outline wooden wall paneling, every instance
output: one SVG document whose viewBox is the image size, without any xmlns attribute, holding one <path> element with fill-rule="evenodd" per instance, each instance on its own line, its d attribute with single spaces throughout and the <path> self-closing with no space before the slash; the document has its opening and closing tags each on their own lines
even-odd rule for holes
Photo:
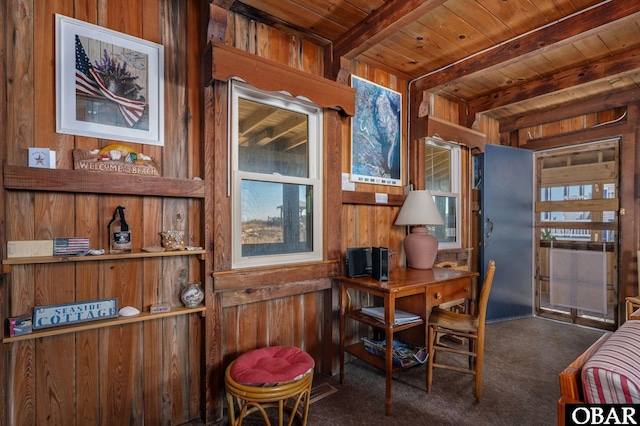
<svg viewBox="0 0 640 426">
<path fill-rule="evenodd" d="M 323 360 L 321 364 L 316 363 L 316 373 L 328 361 L 325 357 L 322 342 L 326 341 L 325 330 L 326 325 L 331 329 L 331 324 L 325 325 L 323 321 L 324 315 L 324 296 L 332 290 L 321 292 L 304 294 L 301 299 L 302 309 L 299 336 L 300 334 L 299 346 L 312 356 L 314 360 Z M 331 310 L 327 313 L 331 317 Z"/>
<path fill-rule="evenodd" d="M 189 419 L 190 400 L 189 395 L 190 386 L 189 382 L 192 377 L 189 367 L 189 353 L 191 349 L 195 349 L 199 346 L 197 342 L 192 342 L 188 333 L 189 327 L 189 316 L 180 316 L 163 321 L 165 347 L 167 351 L 164 359 L 163 373 L 168 392 L 171 396 L 171 403 L 164 406 L 166 414 L 165 418 L 170 420 L 172 424 L 180 424 Z M 200 371 L 199 367 L 194 365 L 194 371 L 197 375 Z"/>
<path fill-rule="evenodd" d="M 33 2 L 26 1 L 19 7 L 7 7 L 3 9 L 7 12 L 5 34 L 12 34 L 11 38 L 7 40 L 6 60 L 7 94 L 7 122 L 6 133 L 5 158 L 6 164 L 27 165 L 27 148 L 32 145 L 35 138 L 34 113 L 35 106 L 34 81 L 34 57 Z"/>
<path fill-rule="evenodd" d="M 0 44 L 4 60 L 0 62 L 0 94 L 0 98 L 6 101 L 7 97 L 6 58 L 6 51 L 7 45 L 4 31 L 0 31 Z M 6 276 L 3 272 L 0 276 L 0 322 L 4 324 L 8 315 L 9 307 L 8 286 Z M 8 140 L 6 132 L 7 126 L 6 116 L 7 108 L 6 102 L 0 102 L 0 136 L 4 142 L 0 149 L 0 165 L 5 165 L 5 155 L 6 143 Z M 6 392 L 9 386 L 0 386 L 0 418 L 7 419 L 7 401 Z M 7 373 L 6 369 L 8 356 L 8 351 L 4 351 L 3 355 L 0 358 L 0 383 L 7 383 Z M 5 212 L 5 194 L 3 190 L 0 190 L 0 220 L 0 224 L 4 224 L 6 219 Z M 5 232 L 0 232 L 0 259 L 4 259 L 6 256 L 5 250 L 6 244 Z M 0 8 L 0 28 L 8 28 L 5 8 Z M 4 188 L 4 182 L 3 177 L 0 177 L 0 188 Z"/>
<path fill-rule="evenodd" d="M 144 419 L 145 423 L 155 424 L 162 423 L 162 420 L 168 418 L 166 415 L 169 410 L 166 402 L 163 397 L 165 384 L 164 380 L 167 376 L 163 370 L 163 366 L 159 365 L 159 360 L 163 360 L 162 353 L 165 346 L 163 329 L 165 320 L 159 321 L 147 321 L 142 324 L 144 338 L 143 353 L 142 357 L 143 361 L 143 379 L 142 386 L 145 397 L 144 400 Z M 145 265 L 145 274 L 151 269 Z M 149 291 L 145 289 L 145 301 Z M 159 263 L 153 258 L 154 262 L 149 262 L 145 261 L 145 263 Z"/>
<path fill-rule="evenodd" d="M 619 218 L 619 253 L 618 265 L 620 265 L 618 298 L 619 318 L 624 318 L 624 298 L 628 296 L 637 295 L 638 287 L 637 275 L 634 270 L 637 264 L 635 255 L 638 249 L 636 234 L 636 223 L 637 213 L 635 209 L 637 202 L 637 189 L 636 174 L 637 166 L 636 159 L 638 155 L 637 145 L 639 141 L 637 127 L 640 122 L 639 105 L 635 104 L 628 107 L 629 131 L 622 135 L 620 150 L 620 183 L 619 192 L 621 212 Z"/>
<path fill-rule="evenodd" d="M 276 299 L 264 302 L 268 304 L 268 313 L 265 319 L 268 329 L 268 346 L 274 345 L 289 346 L 293 344 L 292 333 L 292 320 L 294 319 L 292 315 L 292 302 L 293 296 L 289 297 Z"/>
<path fill-rule="evenodd" d="M 256 308 L 255 304 L 246 304 L 248 305 L 234 306 L 221 309 L 220 314 L 220 323 L 224 325 L 221 331 L 220 338 L 217 343 L 219 347 L 218 353 L 222 359 L 219 368 L 223 370 L 238 356 L 246 351 L 241 350 L 242 345 L 256 338 L 256 334 L 246 331 L 241 334 L 240 323 L 240 318 L 257 318 L 255 312 L 246 312 L 246 310 Z M 220 397 L 222 382 L 216 382 L 217 391 Z M 255 321 L 254 325 L 262 324 L 262 321 Z"/>
<path fill-rule="evenodd" d="M 7 127 L 3 126 L 5 141 L 3 148 L 4 164 L 27 165 L 27 148 L 33 144 L 35 129 L 33 125 L 35 104 L 34 79 L 34 59 L 33 2 L 25 2 L 19 7 L 2 7 L 4 34 L 13 36 L 6 39 L 6 54 L 3 68 L 6 78 L 6 100 L 5 113 Z M 34 340 L 12 345 L 3 365 L 2 383 L 6 384 L 1 391 L 0 414 L 10 424 L 36 424 L 37 407 L 36 388 L 36 344 Z M 34 207 L 29 193 L 20 191 L 6 193 L 4 206 L 5 228 L 4 234 L 7 241 L 34 238 Z M 28 313 L 33 306 L 35 284 L 22 286 L 18 283 L 34 283 L 34 266 L 26 265 L 14 268 L 8 282 L 3 288 L 10 296 L 3 301 L 1 319 L 11 315 L 20 315 Z M 4 312 L 6 304 L 10 299 L 12 303 L 7 313 Z M 9 372 L 21 372 L 20 377 Z M 21 407 L 17 411 L 14 407 Z"/>
<path fill-rule="evenodd" d="M 327 111 L 323 114 L 324 120 L 324 136 L 326 141 L 332 141 L 324 144 L 323 158 L 324 194 L 323 198 L 324 238 L 325 253 L 324 258 L 329 260 L 340 259 L 342 251 L 341 238 L 343 234 L 342 210 L 343 206 L 341 200 L 342 185 L 341 168 L 343 153 L 343 123 L 349 120 L 342 120 L 337 111 Z"/>
<path fill-rule="evenodd" d="M 106 7 L 105 14 L 100 14 L 101 21 L 101 25 L 105 26 L 116 31 L 120 31 L 138 37 L 142 37 L 142 24 L 145 20 L 143 18 L 143 1 L 132 2 L 125 0 L 108 0 L 105 5 Z M 144 6 L 150 6 L 152 10 L 149 10 L 150 16 L 158 16 L 157 9 L 150 4 Z M 148 12 L 144 10 L 145 15 Z"/>
<path fill-rule="evenodd" d="M 187 392 L 185 406 L 186 420 L 197 419 L 202 418 L 203 408 L 208 397 L 204 390 L 203 382 L 205 381 L 206 364 L 204 356 L 204 341 L 206 337 L 204 319 L 198 314 L 192 314 L 184 317 L 188 333 L 184 333 L 184 330 L 178 330 L 178 334 L 186 337 L 186 343 L 183 339 L 176 348 L 183 350 L 189 348 L 184 354 L 186 367 L 182 379 Z"/>
<path fill-rule="evenodd" d="M 324 53 L 321 47 L 304 39 L 300 39 L 301 47 L 301 65 L 300 69 L 306 72 L 314 75 L 323 76 L 324 64 Z"/>
<path fill-rule="evenodd" d="M 164 2 L 164 18 L 162 31 L 166 57 L 175 58 L 165 64 L 165 113 L 177 120 L 166 120 L 165 131 L 165 145 L 163 153 L 163 173 L 172 177 L 189 178 L 189 127 L 188 90 L 189 84 L 187 68 L 183 64 L 188 63 L 188 44 L 184 47 L 188 25 L 186 21 L 188 11 L 184 10 L 184 3 Z M 200 359 L 192 357 L 192 351 L 201 354 L 199 341 L 193 339 L 199 335 L 198 326 L 189 315 L 163 320 L 163 345 L 169 356 L 163 357 L 162 373 L 165 390 L 171 397 L 171 404 L 163 403 L 163 418 L 170 419 L 172 423 L 179 424 L 191 419 L 200 402 Z M 182 286 L 194 278 L 195 271 L 190 272 L 189 264 L 191 259 L 166 259 L 163 265 L 163 277 L 162 286 L 163 300 L 171 300 L 173 305 L 181 303 L 179 296 L 182 290 Z M 190 245 L 191 236 L 194 231 L 190 219 L 193 213 L 189 211 L 189 200 L 170 198 L 162 201 L 162 230 L 180 229 L 185 232 L 186 239 L 185 244 Z M 194 399 L 190 398 L 191 393 L 195 388 Z"/>
<path fill-rule="evenodd" d="M 476 118 L 476 122 L 474 124 L 473 129 L 485 135 L 486 142 L 494 144 L 500 144 L 500 130 L 498 121 L 487 116 L 483 114 L 479 114 Z"/>
<path fill-rule="evenodd" d="M 356 247 L 362 247 L 371 246 L 371 240 L 370 227 L 372 211 L 374 207 L 366 205 L 359 205 L 355 207 L 355 218 L 356 220 L 355 225 L 355 229 L 359 238 L 356 242 Z"/>
<path fill-rule="evenodd" d="M 233 348 L 228 347 L 228 332 L 234 329 L 235 317 L 221 307 L 221 295 L 216 295 L 216 279 L 209 276 L 210 272 L 230 269 L 231 231 L 231 204 L 227 192 L 230 184 L 227 160 L 228 156 L 227 127 L 227 105 L 228 99 L 227 84 L 216 81 L 205 88 L 204 105 L 205 109 L 204 122 L 205 165 L 206 176 L 210 178 L 205 210 L 205 215 L 213 217 L 207 220 L 211 227 L 205 233 L 211 237 L 211 246 L 207 246 L 212 271 L 207 271 L 207 278 L 212 284 L 205 293 L 206 306 L 214 306 L 215 310 L 206 316 L 207 328 L 206 352 L 207 356 L 207 370 L 211 369 L 211 376 L 207 378 L 207 420 L 216 420 L 222 418 L 223 381 L 224 369 L 229 361 L 227 355 Z"/>
<path fill-rule="evenodd" d="M 216 136 L 219 132 L 216 119 L 221 111 L 216 106 L 214 94 L 215 83 L 199 88 L 202 93 L 202 100 L 203 110 L 201 126 L 202 176 L 205 182 L 205 198 L 202 202 L 202 216 L 201 239 L 199 244 L 207 250 L 205 260 L 201 266 L 202 280 L 205 297 L 204 302 L 209 311 L 205 318 L 203 361 L 204 372 L 203 377 L 204 412 L 204 418 L 206 422 L 213 422 L 222 419 L 222 399 L 219 385 L 223 374 L 222 367 L 222 310 L 220 306 L 220 298 L 215 295 L 214 291 L 215 283 L 211 274 L 215 267 L 215 249 L 217 233 L 215 231 L 217 224 L 214 214 L 219 188 L 214 183 L 217 157 L 215 148 Z M 204 81 L 209 81 L 208 76 L 202 75 Z M 226 189 L 226 178 L 224 181 Z"/>
<path fill-rule="evenodd" d="M 101 381 L 100 391 L 102 412 L 105 413 L 102 421 L 106 423 L 119 420 L 123 422 L 138 423 L 144 422 L 140 412 L 144 406 L 144 401 L 140 384 L 142 380 L 143 363 L 141 349 L 142 342 L 139 335 L 140 324 L 129 324 L 100 330 L 101 338 L 101 349 L 100 378 L 109 378 Z"/>
<path fill-rule="evenodd" d="M 291 345 L 302 348 L 305 348 L 305 317 L 304 302 L 306 295 L 304 294 L 292 296 L 291 305 L 292 310 L 291 315 L 293 321 L 291 324 L 292 337 L 291 335 Z"/>
<path fill-rule="evenodd" d="M 166 58 L 173 58 L 165 61 L 164 73 L 165 85 L 165 116 L 175 118 L 171 120 L 165 120 L 165 145 L 163 151 L 163 175 L 173 177 L 188 178 L 188 132 L 187 124 L 189 119 L 187 105 L 188 82 L 187 77 L 188 47 L 185 43 L 188 23 L 186 22 L 187 12 L 182 10 L 184 3 L 178 2 L 163 2 L 163 9 L 164 17 L 163 21 L 162 36 Z"/>
<path fill-rule="evenodd" d="M 55 424 L 73 424 L 75 417 L 75 406 L 66 401 L 75 401 L 76 391 L 73 374 L 69 374 L 71 368 L 75 371 L 75 339 L 72 333 L 54 338 L 44 338 L 36 343 L 36 373 L 35 378 L 37 405 L 36 424 L 44 424 L 48 422 Z"/>
<path fill-rule="evenodd" d="M 215 163 L 213 169 L 214 190 L 213 199 L 214 245 L 213 249 L 214 259 L 213 265 L 214 271 L 227 270 L 231 269 L 231 200 L 228 194 L 231 184 L 230 167 L 227 163 L 230 154 L 228 143 L 228 123 L 226 118 L 228 113 L 228 95 L 226 83 L 214 82 L 214 89 L 211 93 L 213 99 L 208 100 L 208 109 L 213 110 L 213 116 L 207 119 L 205 125 L 210 127 L 207 131 L 210 135 L 206 139 L 206 143 L 212 145 L 213 156 Z"/>
<path fill-rule="evenodd" d="M 255 53 L 256 51 L 257 29 L 257 22 L 239 14 L 230 13 L 233 15 L 233 19 L 229 19 L 229 26 L 227 30 L 229 44 L 237 48 L 248 52 Z"/>
<path fill-rule="evenodd" d="M 439 96 L 433 96 L 432 98 L 433 112 L 433 116 L 437 117 L 455 124 L 460 124 L 464 125 L 466 123 L 461 123 L 459 120 L 459 106 L 457 103 Z"/>
<path fill-rule="evenodd" d="M 16 371 L 22 372 L 20 375 L 12 374 L 8 374 L 6 383 L 7 401 L 9 406 L 5 410 L 7 414 L 6 418 L 7 424 L 13 424 L 30 425 L 37 424 L 36 411 L 38 407 L 38 403 L 35 392 L 36 382 L 35 360 L 36 356 L 35 351 L 36 342 L 32 340 L 20 342 L 11 346 L 9 360 L 5 363 L 7 372 Z M 18 411 L 13 407 L 19 407 Z"/>
<path fill-rule="evenodd" d="M 44 423 L 50 421 L 62 424 L 73 423 L 75 416 L 75 406 L 66 401 L 76 401 L 76 391 L 74 375 L 69 374 L 69 364 L 75 369 L 76 360 L 75 341 L 74 335 L 65 335 L 58 338 L 44 338 L 36 342 L 36 373 L 37 423 Z M 50 112 L 55 109 L 55 49 L 33 49 L 34 74 L 38 76 L 34 81 L 34 91 L 37 96 L 37 100 L 34 110 L 34 123 L 38 123 L 34 136 L 34 146 L 46 146 L 56 151 L 57 167 L 69 168 L 72 159 L 67 155 L 73 148 L 74 140 L 73 136 L 54 133 L 56 117 Z M 74 195 L 43 192 L 34 194 L 34 234 L 36 239 L 52 239 L 56 237 L 75 236 L 75 212 L 69 211 L 74 204 Z M 35 265 L 35 306 L 65 303 L 75 299 L 76 287 L 74 265 Z M 52 16 L 60 9 L 55 2 L 44 2 L 34 7 L 33 26 L 41 31 L 34 31 L 33 46 L 46 46 L 55 33 L 55 22 Z M 63 281 L 58 277 L 67 277 Z"/>
<path fill-rule="evenodd" d="M 142 350 L 143 367 L 144 375 L 142 385 L 144 393 L 144 421 L 150 423 L 160 423 L 163 419 L 167 419 L 167 403 L 163 397 L 167 393 L 165 380 L 168 376 L 160 362 L 164 357 L 162 356 L 163 350 L 169 345 L 165 342 L 163 330 L 165 323 L 171 321 L 167 319 L 159 321 L 145 321 L 142 326 L 144 343 Z M 140 285 L 142 286 L 142 304 L 138 309 L 143 310 L 148 310 L 150 305 L 159 302 L 169 302 L 174 306 L 176 298 L 168 298 L 166 281 L 173 281 L 165 278 L 162 258 L 153 258 L 141 260 L 144 280 Z M 159 245 L 157 233 L 160 228 L 159 223 L 161 218 L 156 214 L 152 214 L 148 201 L 145 205 L 145 214 L 144 231 L 146 240 L 145 246 Z M 147 234 L 155 234 L 151 240 Z M 159 202 L 155 200 L 156 211 Z"/>
<path fill-rule="evenodd" d="M 163 417 L 177 423 L 184 422 L 190 418 L 189 407 L 189 391 L 191 384 L 198 384 L 200 369 L 199 360 L 190 371 L 191 350 L 198 352 L 200 344 L 191 333 L 191 325 L 190 316 L 182 316 L 162 320 L 162 344 L 166 353 L 162 360 L 161 370 L 165 388 L 164 392 L 171 395 L 170 404 L 163 400 Z M 184 285 L 189 281 L 189 264 L 192 259 L 186 258 L 178 258 L 164 259 L 162 267 L 162 275 L 158 281 L 163 301 L 170 301 L 172 306 L 181 305 L 180 295 Z"/>
</svg>

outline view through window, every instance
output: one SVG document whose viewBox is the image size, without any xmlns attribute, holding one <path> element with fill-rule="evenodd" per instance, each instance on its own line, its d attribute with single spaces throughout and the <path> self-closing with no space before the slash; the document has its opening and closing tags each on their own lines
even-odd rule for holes
<svg viewBox="0 0 640 426">
<path fill-rule="evenodd" d="M 266 93 L 235 81 L 232 92 L 232 114 L 233 212 L 233 267 L 257 266 L 315 260 L 321 260 L 322 248 L 321 108 L 307 102 L 286 95 Z"/>
</svg>

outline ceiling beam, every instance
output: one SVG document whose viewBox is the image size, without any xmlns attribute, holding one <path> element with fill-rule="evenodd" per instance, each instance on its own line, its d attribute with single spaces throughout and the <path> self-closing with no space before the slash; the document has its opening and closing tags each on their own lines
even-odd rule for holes
<svg viewBox="0 0 640 426">
<path fill-rule="evenodd" d="M 563 105 L 555 106 L 551 108 L 538 111 L 534 114 L 521 117 L 516 117 L 506 120 L 500 122 L 500 133 L 505 133 L 514 131 L 520 129 L 562 120 L 578 116 L 596 113 L 602 111 L 622 107 L 630 103 L 635 103 L 640 102 L 640 88 L 633 88 L 622 91 L 617 91 L 606 95 L 598 94 L 588 99 L 581 100 L 578 104 L 572 105 L 570 109 Z"/>
<path fill-rule="evenodd" d="M 326 77 L 333 79 L 338 74 L 341 57 L 352 59 L 364 52 L 390 35 L 434 9 L 443 4 L 447 0 L 389 0 L 333 42 L 325 57 L 325 62 L 328 66 Z"/>
<path fill-rule="evenodd" d="M 617 0 L 605 3 L 563 20 L 559 20 L 545 27 L 533 31 L 475 55 L 470 56 L 446 68 L 431 73 L 415 82 L 415 91 L 436 90 L 442 85 L 458 80 L 463 83 L 465 77 L 470 77 L 474 74 L 485 73 L 489 70 L 501 68 L 510 64 L 542 53 L 546 50 L 568 44 L 619 24 L 624 21 L 637 19 L 640 14 L 640 3 L 636 0 Z"/>
<path fill-rule="evenodd" d="M 607 57 L 599 61 L 579 66 L 523 84 L 510 86 L 506 89 L 491 93 L 468 102 L 469 116 L 479 113 L 508 105 L 572 87 L 607 78 L 614 78 L 619 75 L 636 71 L 640 60 L 640 47 L 625 52 L 617 56 Z"/>
</svg>

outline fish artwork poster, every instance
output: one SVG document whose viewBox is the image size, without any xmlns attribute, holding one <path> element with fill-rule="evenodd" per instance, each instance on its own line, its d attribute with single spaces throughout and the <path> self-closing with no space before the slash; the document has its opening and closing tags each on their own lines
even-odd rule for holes
<svg viewBox="0 0 640 426">
<path fill-rule="evenodd" d="M 401 125 L 402 97 L 400 93 L 352 75 L 351 80 L 352 87 L 356 89 L 355 106 L 355 114 L 352 118 L 351 133 L 351 181 L 359 183 L 380 184 L 384 185 L 401 186 L 401 139 L 402 129 Z"/>
</svg>

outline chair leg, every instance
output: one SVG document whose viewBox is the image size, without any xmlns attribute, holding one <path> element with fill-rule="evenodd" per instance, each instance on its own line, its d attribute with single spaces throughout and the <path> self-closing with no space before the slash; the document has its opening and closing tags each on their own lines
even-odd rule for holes
<svg viewBox="0 0 640 426">
<path fill-rule="evenodd" d="M 429 351 L 427 363 L 426 382 L 426 389 L 427 393 L 431 391 L 432 380 L 433 366 L 435 351 L 434 347 L 435 339 L 435 335 L 433 327 L 428 326 L 428 353 Z"/>
<path fill-rule="evenodd" d="M 483 337 L 478 339 L 476 346 L 475 373 L 475 386 L 476 402 L 480 402 L 482 391 L 483 369 L 484 347 L 484 341 Z"/>
</svg>

